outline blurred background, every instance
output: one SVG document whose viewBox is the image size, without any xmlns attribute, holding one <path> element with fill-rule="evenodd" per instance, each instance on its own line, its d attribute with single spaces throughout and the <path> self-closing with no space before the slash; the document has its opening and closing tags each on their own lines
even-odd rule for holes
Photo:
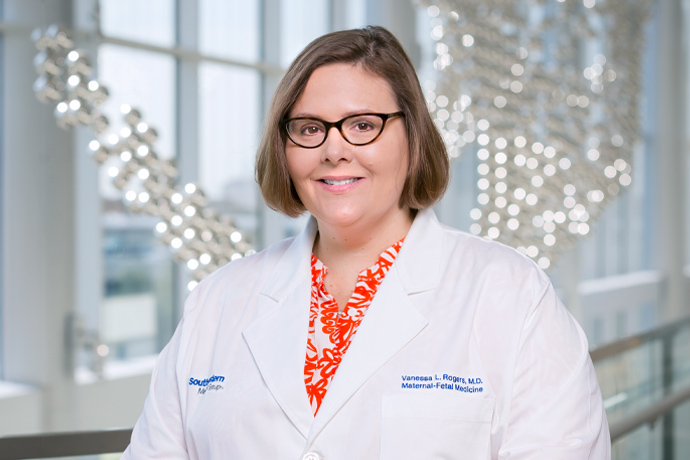
<svg viewBox="0 0 690 460">
<path fill-rule="evenodd" d="M 463 7 L 490 18 L 498 32 L 495 39 L 521 35 L 507 11 L 511 2 L 484 2 L 486 13 L 474 1 L 339 0 L 0 0 L 0 433 L 0 458 L 29 458 L 2 454 L 3 437 L 132 427 L 142 408 L 153 363 L 177 324 L 186 295 L 204 273 L 197 270 L 204 258 L 182 254 L 161 218 L 141 210 L 112 182 L 118 171 L 94 161 L 94 141 L 128 130 L 120 108 L 125 103 L 141 111 L 141 119 L 156 130 L 155 149 L 158 159 L 177 166 L 177 184 L 192 183 L 204 192 L 203 206 L 231 218 L 232 244 L 227 259 L 248 254 L 299 231 L 306 218 L 288 219 L 265 208 L 253 177 L 253 166 L 264 115 L 275 86 L 292 59 L 311 40 L 330 31 L 376 24 L 389 28 L 402 42 L 417 68 L 430 105 L 453 155 L 451 187 L 435 209 L 442 223 L 483 235 L 482 225 L 494 219 L 483 204 L 484 176 L 499 180 L 501 167 L 487 160 L 480 132 L 500 136 L 469 117 L 465 106 L 441 113 L 449 100 L 463 101 L 461 94 L 444 95 L 456 77 L 440 75 L 462 49 L 493 49 L 468 32 L 457 36 L 451 20 L 472 31 L 472 21 L 463 24 Z M 623 62 L 605 36 L 622 42 L 638 73 L 618 71 L 620 79 L 634 80 L 614 101 L 627 111 L 627 160 L 609 176 L 619 180 L 604 201 L 590 194 L 567 238 L 531 245 L 487 234 L 521 249 L 546 269 L 563 301 L 587 333 L 614 436 L 614 459 L 690 459 L 690 262 L 688 178 L 690 146 L 688 83 L 690 0 L 546 0 L 513 2 L 531 27 L 548 13 L 575 31 L 571 44 L 543 32 L 522 49 L 537 53 L 552 77 L 573 71 L 569 66 L 548 69 L 555 49 L 572 49 L 578 76 L 590 79 L 593 105 L 598 92 L 594 61 L 605 70 L 603 53 L 611 51 L 610 64 Z M 56 24 L 72 30 L 73 47 L 89 58 L 91 75 L 110 95 L 97 109 L 111 122 L 97 136 L 87 122 L 57 127 L 56 101 L 36 99 L 37 67 L 45 68 L 32 37 L 32 30 Z M 568 183 L 591 173 L 573 157 L 552 174 Z M 609 111 L 591 108 L 589 131 L 622 124 L 606 117 Z M 590 163 L 608 152 L 588 132 L 581 140 Z M 541 212 L 533 225 L 546 230 L 545 222 L 561 222 L 557 214 Z M 629 37 L 611 34 L 621 23 L 634 32 Z M 590 100 L 574 99 L 570 109 L 585 109 Z M 533 156 L 549 151 L 528 140 Z M 480 69 L 483 55 L 473 54 L 473 68 Z M 553 13 L 562 3 L 569 7 L 565 15 Z M 518 95 L 523 89 L 507 84 L 504 89 Z M 570 111 L 557 115 L 567 128 Z M 582 39 L 578 27 L 597 32 Z M 515 78 L 522 75 L 526 66 L 511 69 Z M 475 115 L 485 109 L 477 95 Z M 491 130 L 502 124 L 494 112 Z M 493 98 L 494 109 L 507 103 Z M 609 146 L 620 142 L 609 133 Z M 550 119 L 548 112 L 534 119 Z"/>
</svg>

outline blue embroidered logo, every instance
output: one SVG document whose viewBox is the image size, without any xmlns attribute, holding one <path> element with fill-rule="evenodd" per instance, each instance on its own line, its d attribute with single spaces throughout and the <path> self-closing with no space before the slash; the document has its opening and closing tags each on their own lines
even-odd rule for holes
<svg viewBox="0 0 690 460">
<path fill-rule="evenodd" d="M 208 391 L 218 391 L 224 389 L 224 386 L 218 383 L 224 382 L 225 378 L 226 377 L 222 376 L 212 375 L 211 377 L 201 380 L 193 378 L 193 377 L 189 379 L 189 386 L 198 386 L 198 394 L 204 394 Z"/>
</svg>

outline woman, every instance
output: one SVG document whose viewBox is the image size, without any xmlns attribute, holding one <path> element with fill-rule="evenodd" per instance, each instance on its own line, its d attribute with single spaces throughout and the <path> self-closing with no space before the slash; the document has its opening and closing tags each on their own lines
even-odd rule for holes
<svg viewBox="0 0 690 460">
<path fill-rule="evenodd" d="M 329 34 L 313 41 L 296 59 L 277 88 L 257 158 L 257 178 L 268 206 L 294 217 L 307 210 L 313 216 L 302 233 L 252 256 L 229 264 L 208 277 L 189 296 L 181 324 L 158 360 L 143 414 L 135 428 L 125 459 L 448 459 L 609 459 L 610 443 L 601 397 L 583 332 L 560 303 L 547 277 L 530 261 L 509 248 L 440 225 L 430 208 L 447 187 L 449 166 L 443 144 L 431 120 L 412 65 L 397 40 L 386 29 L 372 27 Z"/>
</svg>

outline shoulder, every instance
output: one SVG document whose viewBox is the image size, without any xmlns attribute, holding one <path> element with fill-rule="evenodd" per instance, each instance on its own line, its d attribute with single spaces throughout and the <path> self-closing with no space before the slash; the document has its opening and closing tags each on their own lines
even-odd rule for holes
<svg viewBox="0 0 690 460">
<path fill-rule="evenodd" d="M 277 264 L 296 238 L 292 237 L 275 243 L 255 254 L 232 261 L 205 277 L 191 292 L 185 305 L 185 314 L 203 304 L 207 299 L 222 297 L 223 299 L 249 293 L 254 291 L 258 292 Z"/>
<path fill-rule="evenodd" d="M 509 246 L 472 235 L 440 223 L 432 210 L 423 210 L 418 213 L 400 254 L 400 270 L 403 283 L 409 291 L 423 290 L 438 285 L 442 294 L 458 299 L 470 296 L 471 302 L 465 304 L 465 308 L 480 307 L 485 312 L 495 306 L 513 311 L 531 303 L 550 283 L 548 277 L 531 259 Z"/>
<path fill-rule="evenodd" d="M 523 335 L 524 328 L 548 312 L 557 311 L 567 316 L 567 311 L 558 299 L 548 276 L 535 262 L 515 249 L 504 244 L 475 236 L 443 225 L 442 271 L 439 286 L 440 297 L 448 300 L 444 309 L 447 314 L 455 314 L 465 317 L 471 317 L 475 339 L 485 362 L 501 362 L 517 358 L 494 346 L 498 343 L 506 344 L 508 349 L 516 349 Z"/>
<path fill-rule="evenodd" d="M 490 240 L 467 233 L 442 224 L 444 239 L 444 252 L 448 266 L 461 270 L 465 278 L 476 283 L 486 282 L 488 287 L 493 291 L 499 291 L 504 290 L 512 295 L 519 291 L 529 290 L 534 296 L 538 296 L 550 283 L 550 279 L 534 261 L 514 248 L 502 243 Z"/>
</svg>

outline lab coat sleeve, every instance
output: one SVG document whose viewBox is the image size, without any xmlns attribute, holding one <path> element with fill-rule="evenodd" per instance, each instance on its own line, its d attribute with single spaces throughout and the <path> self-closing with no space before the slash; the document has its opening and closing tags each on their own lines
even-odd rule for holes
<svg viewBox="0 0 690 460">
<path fill-rule="evenodd" d="M 610 460 L 610 438 L 606 416 L 595 372 L 589 355 L 587 340 L 581 328 L 559 300 L 551 284 L 548 281 L 527 313 L 522 329 L 512 381 L 512 392 L 506 436 L 499 450 L 498 459 L 523 460 L 586 460 Z"/>
<path fill-rule="evenodd" d="M 176 460 L 189 459 L 184 433 L 184 429 L 177 374 L 178 360 L 178 354 L 185 351 L 180 349 L 188 311 L 195 303 L 199 287 L 188 296 L 185 306 L 185 316 L 178 326 L 172 338 L 160 354 L 152 374 L 148 395 L 145 402 L 143 411 L 134 428 L 130 444 L 120 460 L 152 460 L 157 459 Z"/>
</svg>

